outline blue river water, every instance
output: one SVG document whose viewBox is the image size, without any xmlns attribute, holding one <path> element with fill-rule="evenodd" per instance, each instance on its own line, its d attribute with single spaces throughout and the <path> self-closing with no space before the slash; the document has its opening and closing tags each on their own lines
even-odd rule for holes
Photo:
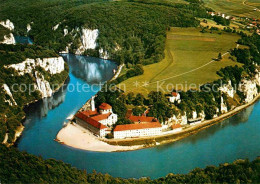
<svg viewBox="0 0 260 184">
<path fill-rule="evenodd" d="M 29 37 L 23 36 L 15 36 L 15 41 L 16 43 L 25 44 L 33 44 L 33 42 Z"/>
<path fill-rule="evenodd" d="M 69 55 L 63 55 L 70 67 L 70 79 L 65 87 L 50 98 L 47 98 L 27 108 L 27 118 L 24 124 L 25 128 L 24 132 L 17 145 L 19 149 L 35 155 L 39 155 L 45 158 L 53 158 L 64 161 L 80 169 L 86 169 L 88 173 L 95 169 L 96 171 L 109 174 L 116 177 L 133 178 L 147 177 L 156 178 L 164 176 L 170 173 L 187 173 L 197 167 L 203 168 L 209 165 L 216 165 L 226 162 L 231 162 L 237 159 L 249 158 L 251 160 L 260 155 L 260 103 L 251 106 L 234 116 L 196 134 L 183 139 L 177 142 L 146 149 L 126 152 L 103 153 L 99 152 L 93 152 L 74 149 L 58 143 L 53 140 L 58 132 L 62 127 L 67 117 L 74 113 L 93 95 L 98 91 L 100 87 L 92 84 L 109 80 L 113 75 L 112 70 L 118 66 L 113 62 L 89 57 Z M 89 84 L 93 89 L 88 92 L 84 92 L 72 91 L 70 85 L 73 84 Z"/>
</svg>

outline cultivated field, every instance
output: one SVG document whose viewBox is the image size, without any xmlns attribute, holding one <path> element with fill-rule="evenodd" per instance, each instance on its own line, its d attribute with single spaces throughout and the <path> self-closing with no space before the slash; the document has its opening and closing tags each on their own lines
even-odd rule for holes
<svg viewBox="0 0 260 184">
<path fill-rule="evenodd" d="M 239 35 L 224 33 L 222 35 L 206 33 L 200 33 L 200 28 L 173 28 L 167 33 L 167 38 L 165 52 L 165 59 L 158 63 L 146 66 L 144 66 L 144 74 L 140 76 L 134 77 L 127 80 L 119 85 L 125 84 L 126 93 L 132 91 L 136 93 L 141 92 L 144 94 L 148 94 L 152 90 L 157 90 L 158 84 L 163 84 L 161 91 L 162 91 L 168 88 L 183 89 L 180 85 L 184 86 L 185 90 L 188 88 L 198 88 L 198 86 L 219 78 L 216 72 L 223 67 L 233 65 L 239 65 L 239 63 L 230 60 L 227 51 L 237 46 L 236 42 L 239 38 Z M 212 61 L 214 57 L 216 59 L 219 53 L 226 54 L 221 61 Z"/>
<path fill-rule="evenodd" d="M 260 18 L 260 10 L 259 12 L 260 5 L 260 1 L 258 0 L 204 0 L 206 6 L 209 7 L 218 12 L 225 13 L 229 15 L 239 16 L 243 17 Z"/>
</svg>

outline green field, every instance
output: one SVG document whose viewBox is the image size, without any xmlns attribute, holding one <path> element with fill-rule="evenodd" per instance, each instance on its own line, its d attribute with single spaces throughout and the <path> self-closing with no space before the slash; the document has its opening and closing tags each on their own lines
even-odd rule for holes
<svg viewBox="0 0 260 184">
<path fill-rule="evenodd" d="M 229 59 L 229 54 L 225 55 L 222 61 L 212 61 L 212 59 L 217 57 L 220 52 L 223 54 L 231 49 L 236 47 L 236 42 L 239 38 L 239 36 L 235 34 L 223 33 L 223 35 L 206 33 L 200 33 L 200 28 L 173 28 L 167 33 L 167 38 L 165 52 L 165 59 L 158 63 L 146 66 L 144 66 L 144 74 L 140 76 L 134 77 L 127 80 L 120 84 L 120 88 L 129 92 L 136 92 L 134 93 L 142 92 L 143 94 L 147 94 L 153 90 L 157 90 L 157 81 L 160 85 L 164 82 L 162 91 L 168 88 L 170 90 L 173 88 L 186 90 L 189 88 L 198 88 L 198 86 L 219 78 L 219 76 L 215 73 L 222 67 L 233 65 L 238 65 L 240 64 Z"/>
<path fill-rule="evenodd" d="M 260 1 L 258 0 L 204 0 L 206 6 L 209 7 L 218 12 L 225 13 L 228 15 L 240 16 L 243 17 L 260 18 L 260 11 L 258 10 L 259 11 L 253 10 L 259 8 L 260 8 Z"/>
</svg>

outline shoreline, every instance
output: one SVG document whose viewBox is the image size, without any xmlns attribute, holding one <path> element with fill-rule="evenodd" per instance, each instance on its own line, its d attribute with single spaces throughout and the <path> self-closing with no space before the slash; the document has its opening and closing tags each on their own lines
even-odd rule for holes
<svg viewBox="0 0 260 184">
<path fill-rule="evenodd" d="M 188 127 L 179 132 L 161 135 L 150 137 L 130 138 L 126 139 L 102 139 L 95 136 L 89 131 L 81 127 L 76 127 L 80 125 L 78 125 L 73 128 L 72 129 L 69 123 L 59 131 L 56 137 L 63 144 L 70 147 L 87 151 L 100 152 L 119 152 L 132 151 L 142 149 L 149 148 L 165 144 L 172 143 L 197 133 L 200 131 L 210 127 L 222 121 L 231 117 L 257 102 L 260 97 L 259 93 L 252 101 L 246 104 L 239 106 L 232 110 L 213 119 L 204 121 L 197 125 L 191 126 Z M 87 145 L 85 138 L 90 138 L 83 135 L 87 132 L 90 132 L 93 136 L 91 140 L 91 144 Z M 71 129 L 74 131 L 75 137 L 71 136 Z M 98 146 L 92 146 L 96 144 Z"/>
<path fill-rule="evenodd" d="M 25 128 L 24 125 L 24 123 L 26 119 L 26 115 L 25 115 L 20 123 L 22 124 L 15 130 L 15 138 L 12 143 L 8 144 L 8 146 L 17 146 L 18 142 L 22 135 Z M 68 75 L 59 86 L 57 89 L 53 90 L 53 92 L 51 96 L 47 97 L 44 97 L 47 98 L 48 98 L 52 96 L 62 88 L 65 84 L 67 80 L 70 80 L 69 74 L 69 70 L 68 72 Z M 23 106 L 23 111 L 25 111 L 25 109 L 31 105 L 36 103 L 39 102 L 39 101 L 45 99 L 43 98 L 42 98 L 29 102 Z"/>
</svg>

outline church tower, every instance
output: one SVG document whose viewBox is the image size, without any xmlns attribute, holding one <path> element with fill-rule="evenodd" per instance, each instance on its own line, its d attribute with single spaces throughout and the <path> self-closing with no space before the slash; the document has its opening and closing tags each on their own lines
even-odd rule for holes
<svg viewBox="0 0 260 184">
<path fill-rule="evenodd" d="M 92 96 L 91 103 L 91 111 L 95 111 L 95 105 L 94 98 L 96 97 Z"/>
</svg>

